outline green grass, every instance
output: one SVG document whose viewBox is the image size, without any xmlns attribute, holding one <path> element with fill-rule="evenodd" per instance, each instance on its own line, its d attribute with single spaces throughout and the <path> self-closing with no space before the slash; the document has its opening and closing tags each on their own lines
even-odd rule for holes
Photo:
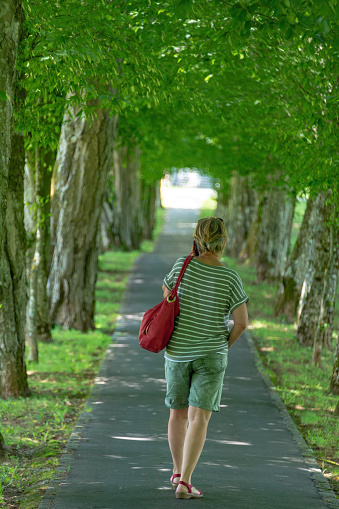
<svg viewBox="0 0 339 509">
<path fill-rule="evenodd" d="M 4 437 L 7 449 L 7 455 L 0 463 L 0 507 L 11 509 L 37 509 L 59 463 L 60 456 L 84 405 L 105 352 L 111 340 L 125 288 L 129 272 L 139 252 L 135 251 L 130 253 L 115 251 L 106 253 L 99 257 L 99 272 L 96 290 L 96 307 L 95 322 L 96 330 L 85 333 L 74 330 L 62 330 L 59 326 L 52 330 L 53 343 L 49 344 L 39 343 L 39 364 L 27 363 L 27 369 L 31 396 L 27 398 L 0 400 L 0 410 L 1 420 L 0 431 Z M 163 221 L 164 210 L 157 210 L 157 225 L 153 235 L 155 239 L 161 230 Z M 145 241 L 140 250 L 148 252 L 153 249 L 154 241 Z"/>
<path fill-rule="evenodd" d="M 214 216 L 217 205 L 217 201 L 214 197 L 210 197 L 203 202 L 202 208 L 199 215 L 200 218 L 211 216 Z"/>
</svg>

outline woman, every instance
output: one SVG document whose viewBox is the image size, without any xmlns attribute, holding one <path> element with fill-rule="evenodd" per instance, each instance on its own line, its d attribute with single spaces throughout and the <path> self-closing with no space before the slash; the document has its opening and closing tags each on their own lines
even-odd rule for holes
<svg viewBox="0 0 339 509">
<path fill-rule="evenodd" d="M 208 424 L 212 411 L 219 411 L 223 381 L 227 364 L 228 350 L 246 329 L 248 319 L 246 303 L 248 299 L 237 271 L 228 268 L 220 261 L 227 241 L 227 232 L 221 218 L 207 217 L 198 221 L 193 236 L 197 253 L 188 266 L 179 287 L 180 313 L 176 319 L 174 331 L 165 351 L 165 373 L 167 384 L 167 391 L 165 403 L 170 409 L 168 432 L 169 445 L 173 460 L 173 474 L 171 478 L 172 485 L 176 490 L 176 498 L 201 498 L 204 494 L 191 485 L 191 477 L 204 446 Z M 185 258 L 181 257 L 177 260 L 169 274 L 165 277 L 163 286 L 164 298 L 169 295 L 174 286 Z M 228 316 L 232 313 L 234 325 L 230 333 L 228 327 Z"/>
</svg>

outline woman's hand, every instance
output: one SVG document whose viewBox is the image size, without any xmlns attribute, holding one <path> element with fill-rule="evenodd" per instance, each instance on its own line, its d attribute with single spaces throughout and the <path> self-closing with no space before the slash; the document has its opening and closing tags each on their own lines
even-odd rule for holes
<svg viewBox="0 0 339 509">
<path fill-rule="evenodd" d="M 248 324 L 248 315 L 246 303 L 245 302 L 232 311 L 232 315 L 234 322 L 234 324 L 231 330 L 228 341 L 228 347 L 230 348 L 246 329 Z"/>
</svg>

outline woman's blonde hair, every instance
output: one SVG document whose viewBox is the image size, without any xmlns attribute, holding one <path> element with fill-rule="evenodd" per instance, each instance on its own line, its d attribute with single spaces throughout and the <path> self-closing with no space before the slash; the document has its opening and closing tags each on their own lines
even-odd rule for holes
<svg viewBox="0 0 339 509">
<path fill-rule="evenodd" d="M 199 253 L 203 252 L 207 250 L 211 252 L 221 254 L 225 246 L 225 241 L 227 241 L 228 237 L 227 231 L 222 219 L 215 217 L 206 217 L 199 220 L 196 226 L 193 236 L 194 239 L 199 252 Z"/>
</svg>

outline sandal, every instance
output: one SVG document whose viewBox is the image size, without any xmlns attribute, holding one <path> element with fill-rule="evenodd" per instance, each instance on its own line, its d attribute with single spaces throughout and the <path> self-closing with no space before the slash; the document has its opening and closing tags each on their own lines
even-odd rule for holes
<svg viewBox="0 0 339 509">
<path fill-rule="evenodd" d="M 174 489 L 176 490 L 176 489 L 178 485 L 178 483 L 174 483 L 174 479 L 178 477 L 180 478 L 181 476 L 181 474 L 173 474 L 170 479 L 170 483 L 171 482 Z"/>
<path fill-rule="evenodd" d="M 186 499 L 195 498 L 197 499 L 202 497 L 204 495 L 203 494 L 200 490 L 196 490 L 200 493 L 192 493 L 193 485 L 182 481 L 179 481 L 178 485 L 180 485 L 180 484 L 185 486 L 188 488 L 188 492 L 177 492 L 177 490 L 175 494 L 177 499 Z"/>
</svg>

